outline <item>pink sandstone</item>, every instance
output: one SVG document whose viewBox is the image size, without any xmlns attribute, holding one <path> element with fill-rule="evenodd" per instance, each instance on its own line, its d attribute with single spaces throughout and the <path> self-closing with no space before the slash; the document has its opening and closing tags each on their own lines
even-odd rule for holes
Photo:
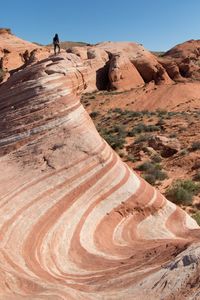
<svg viewBox="0 0 200 300">
<path fill-rule="evenodd" d="M 198 299 L 200 295 L 198 282 L 200 259 L 199 226 L 184 211 L 168 201 L 154 188 L 148 184 L 128 167 L 98 134 L 90 118 L 79 101 L 79 97 L 85 88 L 85 77 L 88 73 L 88 69 L 78 56 L 71 54 L 60 54 L 33 64 L 12 75 L 8 81 L 0 86 L 0 253 L 0 300 L 49 300 L 148 299 Z"/>
</svg>

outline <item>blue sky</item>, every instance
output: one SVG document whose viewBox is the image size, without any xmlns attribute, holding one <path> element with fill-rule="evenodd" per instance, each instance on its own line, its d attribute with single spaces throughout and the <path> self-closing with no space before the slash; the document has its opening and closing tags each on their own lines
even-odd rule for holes
<svg viewBox="0 0 200 300">
<path fill-rule="evenodd" d="M 200 39 L 200 0 L 133 0 L 101 0 L 97 1 L 93 0 L 85 1 L 77 0 L 73 1 L 63 0 L 56 1 L 48 0 L 8 0 L 10 1 L 0 0 L 0 27 L 7 27 L 11 28 L 14 34 L 24 39 L 45 44 L 51 43 L 52 37 L 55 33 L 59 34 L 61 40 L 80 41 L 85 41 L 89 43 L 95 43 L 103 41 L 134 41 L 142 44 L 147 48 L 151 50 L 167 50 L 177 44 L 190 39 Z"/>
</svg>

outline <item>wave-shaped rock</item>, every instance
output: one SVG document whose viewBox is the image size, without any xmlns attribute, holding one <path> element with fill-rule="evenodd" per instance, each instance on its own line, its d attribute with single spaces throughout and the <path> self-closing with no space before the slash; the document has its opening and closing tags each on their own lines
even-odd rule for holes
<svg viewBox="0 0 200 300">
<path fill-rule="evenodd" d="M 79 98 L 85 87 L 85 76 L 89 74 L 85 65 L 75 54 L 61 54 L 34 64 L 12 75 L 10 79 L 0 87 L 0 232 L 0 300 L 26 300 L 111 299 L 198 299 L 199 287 L 198 279 L 200 247 L 195 242 L 199 240 L 199 228 L 194 220 L 174 204 L 170 203 L 154 188 L 148 184 L 128 167 L 98 134 L 89 116 L 80 103 Z"/>
</svg>

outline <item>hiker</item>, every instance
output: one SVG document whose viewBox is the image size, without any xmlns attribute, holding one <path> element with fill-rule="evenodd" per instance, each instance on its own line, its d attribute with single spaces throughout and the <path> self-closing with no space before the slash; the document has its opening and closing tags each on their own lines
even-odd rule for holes
<svg viewBox="0 0 200 300">
<path fill-rule="evenodd" d="M 60 47 L 58 34 L 55 34 L 55 35 L 53 39 L 54 51 L 55 56 L 56 54 L 56 48 L 58 48 L 58 53 L 60 53 Z"/>
</svg>

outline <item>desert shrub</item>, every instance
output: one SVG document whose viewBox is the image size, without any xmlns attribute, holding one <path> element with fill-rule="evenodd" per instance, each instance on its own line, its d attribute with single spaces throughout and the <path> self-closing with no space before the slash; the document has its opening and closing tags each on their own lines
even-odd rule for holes
<svg viewBox="0 0 200 300">
<path fill-rule="evenodd" d="M 160 129 L 160 127 L 155 125 L 146 125 L 143 123 L 139 123 L 139 124 L 135 126 L 132 130 L 128 132 L 128 136 L 133 136 L 140 133 L 145 132 L 150 132 L 159 131 Z"/>
<path fill-rule="evenodd" d="M 127 117 L 132 118 L 140 117 L 141 115 L 141 113 L 136 111 L 124 110 L 122 113 L 122 115 Z"/>
<path fill-rule="evenodd" d="M 138 166 L 137 169 L 140 171 L 148 171 L 146 172 L 151 171 L 153 171 L 151 170 L 156 168 L 155 165 L 150 162 L 144 162 L 144 163 Z"/>
<path fill-rule="evenodd" d="M 160 163 L 162 160 L 161 156 L 157 154 L 153 154 L 151 157 L 151 160 L 156 163 Z"/>
<path fill-rule="evenodd" d="M 167 191 L 166 195 L 169 200 L 177 204 L 181 204 L 190 205 L 192 202 L 193 194 L 190 192 L 189 192 L 180 186 L 176 186 Z"/>
<path fill-rule="evenodd" d="M 137 158 L 133 157 L 135 156 L 129 155 L 126 157 L 127 161 L 136 162 L 137 160 Z"/>
<path fill-rule="evenodd" d="M 177 115 L 177 112 L 169 112 L 166 114 L 170 117 Z"/>
<path fill-rule="evenodd" d="M 90 113 L 90 116 L 92 119 L 97 117 L 100 113 L 98 111 L 94 111 Z"/>
<path fill-rule="evenodd" d="M 193 151 L 200 150 L 200 142 L 198 141 L 193 143 L 192 142 L 191 150 Z"/>
<path fill-rule="evenodd" d="M 186 190 L 194 194 L 194 195 L 198 194 L 198 193 L 200 190 L 200 185 L 198 184 L 197 184 L 191 180 L 178 180 L 179 184 Z"/>
<path fill-rule="evenodd" d="M 156 126 L 163 126 L 165 123 L 162 117 L 161 116 L 156 124 Z"/>
<path fill-rule="evenodd" d="M 154 185 L 156 183 L 156 179 L 154 175 L 150 174 L 144 174 L 142 177 L 149 183 L 152 185 Z"/>
<path fill-rule="evenodd" d="M 157 164 L 150 162 L 145 162 L 137 167 L 137 169 L 140 171 L 144 171 L 145 173 L 142 177 L 150 183 L 153 184 L 158 180 L 162 181 L 168 177 L 166 172 L 162 171 L 162 168 L 160 164 L 156 163 Z"/>
<path fill-rule="evenodd" d="M 194 195 L 198 194 L 198 193 L 200 190 L 200 185 L 198 184 L 197 184 L 191 180 L 178 180 L 174 182 L 171 187 L 167 189 L 166 193 L 166 197 L 173 202 L 177 204 L 181 204 L 188 205 L 192 204 L 192 200 Z"/>
<path fill-rule="evenodd" d="M 195 219 L 195 220 L 199 226 L 200 224 L 200 212 L 196 212 L 196 213 L 192 215 L 192 218 Z"/>
<path fill-rule="evenodd" d="M 122 114 L 123 112 L 121 108 L 115 108 L 108 111 L 110 112 Z"/>
<path fill-rule="evenodd" d="M 169 113 L 169 112 L 165 115 L 165 119 L 169 119 L 167 120 L 171 119 L 171 117 Z"/>
<path fill-rule="evenodd" d="M 111 133 L 115 133 L 119 135 L 121 137 L 126 137 L 127 135 L 126 130 L 124 126 L 116 125 L 112 127 L 109 131 Z"/>
<path fill-rule="evenodd" d="M 125 142 L 126 132 L 124 128 L 119 126 L 114 126 L 113 128 L 109 129 L 105 129 L 97 128 L 100 134 L 107 142 L 113 149 L 122 149 L 124 145 Z"/>
<path fill-rule="evenodd" d="M 165 114 L 166 116 L 168 112 L 165 110 L 157 109 L 156 112 L 158 116 L 159 117 L 163 117 Z"/>
<path fill-rule="evenodd" d="M 125 139 L 116 135 L 109 134 L 105 134 L 103 137 L 107 142 L 114 150 L 118 148 L 121 149 L 123 148 L 125 141 Z"/>
<path fill-rule="evenodd" d="M 157 170 L 155 169 L 154 173 L 153 173 L 156 178 L 156 180 L 162 181 L 168 178 L 168 177 L 167 173 L 161 170 Z"/>
<path fill-rule="evenodd" d="M 143 110 L 139 112 L 142 114 L 140 115 L 144 115 L 149 116 L 156 114 L 153 112 L 151 112 L 147 110 Z"/>
<path fill-rule="evenodd" d="M 143 142 L 149 141 L 152 137 L 151 135 L 146 134 L 142 134 L 140 135 L 135 139 L 134 143 L 137 144 Z"/>
</svg>

